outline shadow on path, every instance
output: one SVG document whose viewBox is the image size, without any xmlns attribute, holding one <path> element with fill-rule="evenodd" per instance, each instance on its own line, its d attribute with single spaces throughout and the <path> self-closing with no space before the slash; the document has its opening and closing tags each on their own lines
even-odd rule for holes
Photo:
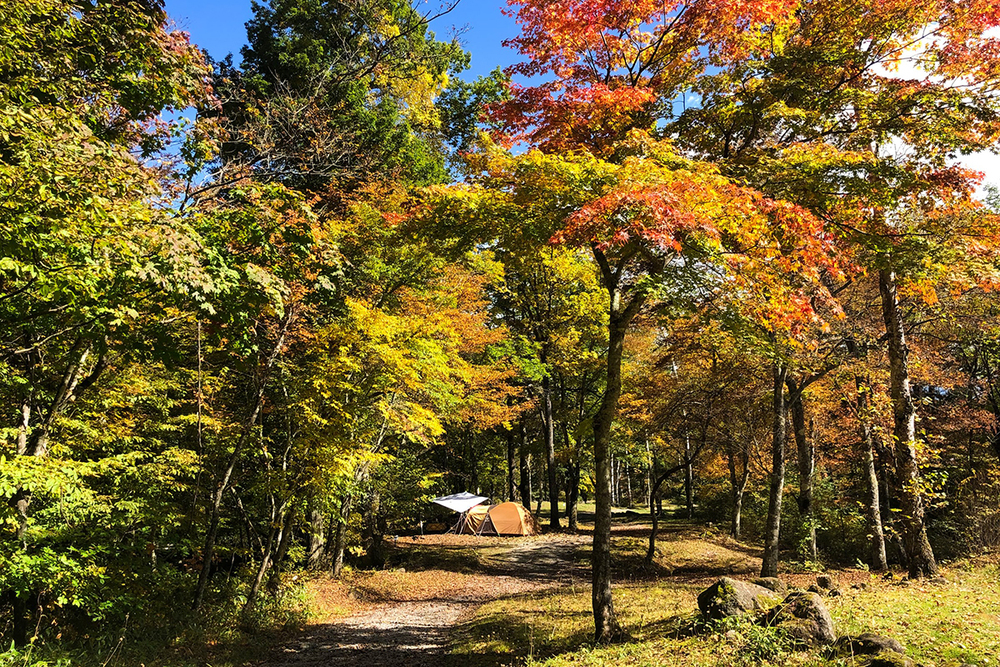
<svg viewBox="0 0 1000 667">
<path fill-rule="evenodd" d="M 451 634 L 462 618 L 470 615 L 483 601 L 462 600 L 463 591 L 457 586 L 454 599 L 396 603 L 384 605 L 375 610 L 356 615 L 335 623 L 317 626 L 281 647 L 273 656 L 258 664 L 268 667 L 366 667 L 389 666 L 498 667 L 513 663 L 515 656 L 490 656 L 448 655 Z M 516 545 L 508 551 L 491 556 L 481 571 L 486 574 L 516 578 L 531 590 L 565 584 L 589 574 L 588 565 L 574 561 L 578 550 L 590 540 L 589 536 L 564 535 L 553 539 L 540 539 Z"/>
</svg>

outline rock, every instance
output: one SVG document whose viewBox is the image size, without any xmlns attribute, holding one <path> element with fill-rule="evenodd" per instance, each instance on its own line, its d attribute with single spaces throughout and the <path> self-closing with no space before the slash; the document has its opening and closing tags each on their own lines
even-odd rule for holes
<svg viewBox="0 0 1000 667">
<path fill-rule="evenodd" d="M 817 584 L 812 584 L 808 587 L 807 591 L 822 595 L 826 592 Z"/>
<path fill-rule="evenodd" d="M 760 577 L 752 581 L 753 584 L 770 590 L 781 596 L 785 596 L 788 592 L 788 585 L 777 577 Z"/>
<path fill-rule="evenodd" d="M 859 582 L 861 583 L 856 583 L 851 586 L 852 589 L 857 590 L 864 590 L 868 587 L 866 582 Z"/>
<path fill-rule="evenodd" d="M 761 586 L 727 577 L 723 578 L 698 595 L 698 606 L 704 616 L 710 619 L 720 619 L 728 617 L 742 615 L 752 611 L 767 609 L 777 597 L 774 592 Z"/>
<path fill-rule="evenodd" d="M 821 574 L 817 576 L 817 583 L 820 588 L 828 590 L 835 589 L 839 587 L 837 580 L 833 575 L 827 574 Z"/>
<path fill-rule="evenodd" d="M 929 579 L 927 583 L 938 585 L 947 585 L 949 582 L 945 577 L 941 576 L 936 576 Z"/>
<path fill-rule="evenodd" d="M 764 618 L 766 624 L 784 629 L 790 636 L 808 645 L 832 644 L 836 639 L 832 618 L 819 594 L 812 592 L 792 592 L 780 604 L 768 611 Z"/>
<path fill-rule="evenodd" d="M 830 597 L 834 597 L 841 596 L 842 594 L 841 590 L 839 589 L 833 589 L 828 592 L 828 596 Z"/>
<path fill-rule="evenodd" d="M 897 640 L 867 633 L 855 637 L 847 636 L 840 637 L 833 647 L 840 656 L 859 655 L 872 655 L 891 652 L 905 654 L 905 649 Z"/>
</svg>

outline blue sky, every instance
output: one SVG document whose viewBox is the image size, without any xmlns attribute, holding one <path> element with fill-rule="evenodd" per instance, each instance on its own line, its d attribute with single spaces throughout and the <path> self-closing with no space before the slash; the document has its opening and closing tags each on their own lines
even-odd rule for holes
<svg viewBox="0 0 1000 667">
<path fill-rule="evenodd" d="M 459 37 L 472 56 L 471 68 L 462 77 L 469 79 L 486 74 L 497 66 L 506 66 L 519 60 L 516 53 L 501 46 L 502 40 L 515 36 L 518 31 L 515 22 L 501 13 L 501 7 L 507 5 L 503 0 L 462 0 L 454 11 L 436 21 L 432 28 L 441 40 L 450 37 L 455 29 L 464 31 Z M 190 33 L 192 42 L 207 50 L 213 58 L 220 59 L 232 51 L 238 63 L 240 49 L 246 42 L 245 22 L 251 17 L 250 0 L 166 0 L 167 12 L 177 27 Z M 433 0 L 423 0 L 429 9 L 438 6 Z"/>
</svg>

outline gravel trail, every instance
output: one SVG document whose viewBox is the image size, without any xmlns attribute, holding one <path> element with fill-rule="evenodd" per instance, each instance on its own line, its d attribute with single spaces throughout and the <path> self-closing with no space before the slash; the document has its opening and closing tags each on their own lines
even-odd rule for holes
<svg viewBox="0 0 1000 667">
<path fill-rule="evenodd" d="M 459 583 L 452 594 L 428 600 L 390 602 L 338 622 L 314 626 L 305 633 L 281 647 L 273 656 L 259 664 L 263 667 L 367 667 L 406 665 L 416 667 L 444 666 L 467 667 L 468 657 L 448 656 L 451 630 L 489 599 L 563 585 L 587 575 L 588 569 L 573 559 L 577 549 L 589 542 L 589 536 L 558 535 L 519 542 L 509 550 L 490 557 L 484 572 L 497 578 L 497 593 L 492 595 L 481 590 L 464 591 Z"/>
</svg>

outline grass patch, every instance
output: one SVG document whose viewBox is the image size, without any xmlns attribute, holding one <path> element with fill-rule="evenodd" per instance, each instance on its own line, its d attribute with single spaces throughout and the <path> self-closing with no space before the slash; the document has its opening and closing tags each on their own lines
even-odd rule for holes
<svg viewBox="0 0 1000 667">
<path fill-rule="evenodd" d="M 907 647 L 908 655 L 921 663 L 941 665 L 955 665 L 966 663 L 980 665 L 996 665 L 1000 651 L 1000 569 L 993 559 L 978 559 L 954 564 L 942 571 L 948 583 L 912 582 L 908 585 L 897 585 L 875 577 L 865 591 L 849 591 L 841 598 L 831 600 L 830 608 L 840 634 L 857 634 L 871 632 L 895 638 Z"/>
</svg>

